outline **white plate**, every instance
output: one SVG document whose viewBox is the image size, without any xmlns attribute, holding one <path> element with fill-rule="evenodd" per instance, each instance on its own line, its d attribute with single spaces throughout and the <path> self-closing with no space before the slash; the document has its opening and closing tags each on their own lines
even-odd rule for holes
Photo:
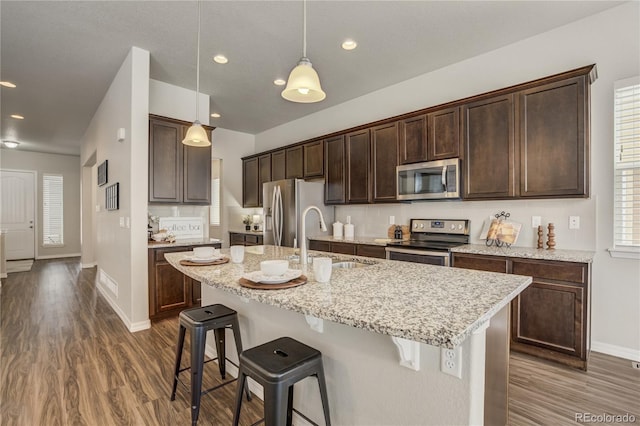
<svg viewBox="0 0 640 426">
<path fill-rule="evenodd" d="M 270 284 L 278 284 L 287 282 L 297 278 L 303 274 L 301 270 L 288 269 L 283 275 L 273 276 L 269 276 L 264 274 L 260 271 L 256 271 L 245 274 L 243 278 L 257 283 Z"/>
<path fill-rule="evenodd" d="M 186 257 L 186 260 L 196 263 L 207 263 L 222 259 L 224 257 L 221 255 L 217 256 L 216 256 L 209 258 L 202 258 L 194 256 L 190 256 Z"/>
</svg>

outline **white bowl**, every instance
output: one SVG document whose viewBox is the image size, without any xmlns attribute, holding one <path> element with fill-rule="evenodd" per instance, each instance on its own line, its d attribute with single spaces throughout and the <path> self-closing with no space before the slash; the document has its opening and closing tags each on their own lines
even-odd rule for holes
<svg viewBox="0 0 640 426">
<path fill-rule="evenodd" d="M 157 233 L 152 235 L 152 239 L 155 241 L 159 242 L 164 240 L 168 237 L 167 233 Z"/>
<path fill-rule="evenodd" d="M 289 262 L 286 260 L 268 260 L 260 262 L 260 269 L 263 274 L 270 276 L 276 276 L 285 274 L 289 266 Z"/>
<path fill-rule="evenodd" d="M 213 257 L 214 257 L 215 251 L 214 247 L 204 246 L 206 247 L 194 247 L 193 250 L 194 256 L 200 258 L 209 259 Z"/>
</svg>

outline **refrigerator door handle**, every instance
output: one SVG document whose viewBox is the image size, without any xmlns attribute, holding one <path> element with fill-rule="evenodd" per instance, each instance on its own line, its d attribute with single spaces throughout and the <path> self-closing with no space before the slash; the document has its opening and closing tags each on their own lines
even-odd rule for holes
<svg viewBox="0 0 640 426">
<path fill-rule="evenodd" d="M 278 246 L 277 229 L 277 207 L 276 203 L 277 199 L 277 192 L 278 186 L 274 186 L 272 194 L 271 213 L 272 230 L 274 245 Z"/>
<path fill-rule="evenodd" d="M 277 196 L 276 205 L 278 213 L 277 216 L 278 236 L 276 242 L 277 247 L 282 245 L 283 227 L 283 203 L 281 189 L 278 185 L 277 190 Z"/>
</svg>

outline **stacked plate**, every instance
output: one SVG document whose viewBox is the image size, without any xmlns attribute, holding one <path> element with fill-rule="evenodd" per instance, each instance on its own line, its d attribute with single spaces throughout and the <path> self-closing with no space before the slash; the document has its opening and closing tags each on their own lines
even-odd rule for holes
<svg viewBox="0 0 640 426">
<path fill-rule="evenodd" d="M 243 278 L 256 283 L 269 284 L 279 284 L 291 281 L 301 276 L 303 272 L 300 270 L 288 269 L 284 274 L 280 275 L 267 275 L 260 271 L 254 271 L 243 275 Z"/>
</svg>

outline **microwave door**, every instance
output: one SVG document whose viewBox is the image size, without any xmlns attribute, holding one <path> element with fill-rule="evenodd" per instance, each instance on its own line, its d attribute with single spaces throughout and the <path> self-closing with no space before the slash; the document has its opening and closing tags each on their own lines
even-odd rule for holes
<svg viewBox="0 0 640 426">
<path fill-rule="evenodd" d="M 442 167 L 441 181 L 442 185 L 442 192 L 445 193 L 447 192 L 447 167 L 446 165 Z"/>
<path fill-rule="evenodd" d="M 422 191 L 422 183 L 423 177 L 421 172 L 420 171 L 416 171 L 413 178 L 414 184 L 414 194 L 420 194 Z"/>
</svg>

